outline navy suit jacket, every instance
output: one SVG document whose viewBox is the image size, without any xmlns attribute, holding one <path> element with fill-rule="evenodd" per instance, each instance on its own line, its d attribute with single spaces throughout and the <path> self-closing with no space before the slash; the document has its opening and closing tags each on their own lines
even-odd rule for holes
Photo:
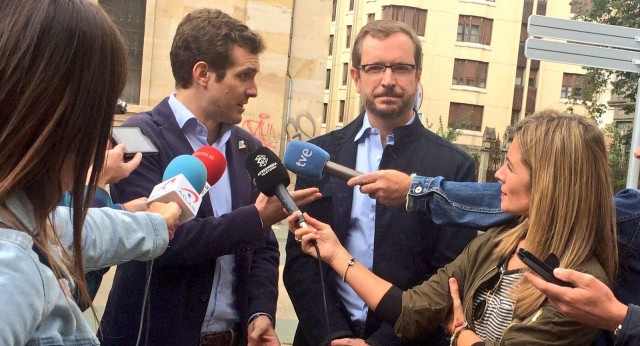
<svg viewBox="0 0 640 346">
<path fill-rule="evenodd" d="M 204 198 L 196 218 L 179 226 L 165 253 L 154 261 L 149 290 L 149 316 L 145 318 L 142 342 L 148 332 L 148 345 L 197 345 L 212 288 L 216 258 L 223 255 L 235 254 L 236 300 L 241 322 L 243 340 L 246 339 L 246 326 L 249 316 L 259 312 L 266 313 L 275 318 L 277 300 L 279 253 L 277 241 L 271 228 L 264 228 L 254 203 L 258 193 L 245 168 L 245 158 L 262 144 L 247 132 L 235 126 L 227 144 L 226 157 L 232 193 L 232 211 L 218 218 L 214 217 L 208 193 Z M 192 154 L 193 150 L 177 123 L 166 98 L 151 111 L 139 114 L 127 120 L 124 126 L 139 126 L 159 149 L 158 154 L 144 156 L 141 165 L 126 179 L 112 187 L 112 193 L 115 201 L 122 202 L 149 195 L 154 186 L 160 182 L 165 168 L 174 157 L 184 154 Z M 118 266 L 102 321 L 100 338 L 104 345 L 135 345 L 139 327 L 145 281 L 150 263 L 130 262 Z"/>
<path fill-rule="evenodd" d="M 387 207 L 377 202 L 376 208 L 375 233 L 373 256 L 373 272 L 401 289 L 406 290 L 426 280 L 441 267 L 453 260 L 476 235 L 476 231 L 445 228 L 434 224 L 429 216 L 419 213 L 409 213 L 403 207 Z M 474 161 L 462 150 L 424 128 L 417 118 L 412 124 L 394 129 L 395 143 L 384 148 L 379 168 L 399 170 L 408 174 L 414 173 L 424 176 L 445 176 L 452 181 L 475 181 Z M 287 254 L 283 280 L 299 319 L 294 345 L 319 345 L 326 342 L 327 334 L 317 261 L 303 253 L 290 233 L 286 248 Z M 302 208 L 312 216 L 331 225 L 341 242 L 345 242 L 349 230 L 353 196 L 353 188 L 349 188 L 343 180 L 325 175 L 321 181 L 315 182 L 298 177 L 296 188 L 318 186 L 322 194 L 321 199 Z M 343 129 L 332 132 L 309 141 L 327 150 L 332 162 L 351 168 L 355 167 L 358 143 L 353 140 L 362 126 L 364 115 L 362 114 Z M 336 290 L 336 280 L 342 280 L 325 265 L 325 278 L 332 338 L 353 337 L 353 324 Z M 384 323 L 373 314 L 369 312 L 365 327 L 365 339 L 371 345 L 434 344 L 442 337 L 442 331 L 427 333 L 419 340 L 405 342 L 397 338 L 391 325 Z"/>
</svg>

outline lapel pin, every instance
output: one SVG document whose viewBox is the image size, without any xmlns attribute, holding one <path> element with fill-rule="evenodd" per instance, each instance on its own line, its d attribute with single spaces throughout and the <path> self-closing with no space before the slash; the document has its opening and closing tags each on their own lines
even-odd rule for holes
<svg viewBox="0 0 640 346">
<path fill-rule="evenodd" d="M 246 147 L 246 145 L 244 141 L 242 140 L 241 139 L 238 143 L 238 148 L 241 149 L 245 149 Z"/>
</svg>

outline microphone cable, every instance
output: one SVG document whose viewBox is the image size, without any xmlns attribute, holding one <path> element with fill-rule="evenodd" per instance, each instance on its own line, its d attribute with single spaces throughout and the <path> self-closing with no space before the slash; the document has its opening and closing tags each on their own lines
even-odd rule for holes
<svg viewBox="0 0 640 346">
<path fill-rule="evenodd" d="M 150 298 L 148 294 L 153 266 L 154 260 L 146 262 L 146 277 L 145 286 L 142 303 L 139 328 L 136 342 L 136 346 L 140 345 L 140 341 L 145 317 L 147 317 L 148 322 L 150 318 Z M 144 345 L 147 345 L 148 341 L 149 328 L 146 328 L 145 339 Z"/>
<path fill-rule="evenodd" d="M 312 244 L 316 252 L 318 261 L 320 278 L 322 290 L 323 303 L 324 307 L 325 321 L 327 326 L 328 336 L 328 345 L 332 344 L 331 343 L 331 330 L 326 295 L 326 286 L 325 286 L 323 270 L 321 257 L 319 248 L 316 241 L 313 239 Z"/>
</svg>

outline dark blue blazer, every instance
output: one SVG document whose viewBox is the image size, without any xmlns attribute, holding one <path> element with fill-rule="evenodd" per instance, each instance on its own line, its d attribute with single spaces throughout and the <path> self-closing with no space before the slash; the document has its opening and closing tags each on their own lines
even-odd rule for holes
<svg viewBox="0 0 640 346">
<path fill-rule="evenodd" d="M 375 234 L 373 256 L 373 272 L 403 290 L 410 288 L 429 278 L 439 268 L 453 260 L 476 235 L 476 231 L 445 228 L 434 224 L 429 216 L 419 213 L 407 213 L 404 206 L 392 208 L 376 203 Z M 428 130 L 417 119 L 412 124 L 394 129 L 395 143 L 385 147 L 379 165 L 380 169 L 395 169 L 409 174 L 414 173 L 423 176 L 443 176 L 452 181 L 475 181 L 474 162 L 465 152 Z M 283 280 L 299 320 L 294 345 L 319 345 L 326 341 L 327 333 L 317 261 L 302 252 L 293 237 L 289 234 Z M 320 188 L 322 198 L 302 208 L 310 215 L 331 225 L 341 242 L 345 242 L 350 225 L 353 191 L 345 182 L 337 178 L 326 176 L 320 181 L 316 182 L 298 178 L 296 188 L 315 186 Z M 362 126 L 364 116 L 362 115 L 342 129 L 331 132 L 310 141 L 326 150 L 330 155 L 330 160 L 343 166 L 355 168 L 357 144 L 353 139 Z M 354 326 L 336 291 L 336 280 L 342 280 L 325 265 L 325 277 L 332 338 L 353 337 Z M 427 333 L 419 340 L 405 342 L 396 337 L 392 326 L 381 321 L 372 313 L 368 313 L 364 338 L 370 345 L 427 344 L 436 344 L 436 339 L 441 338 L 443 333 Z"/>
<path fill-rule="evenodd" d="M 247 132 L 235 126 L 227 145 L 226 156 L 232 194 L 232 211 L 218 218 L 214 217 L 208 193 L 205 197 L 196 218 L 183 224 L 178 228 L 165 253 L 154 261 L 149 290 L 149 315 L 145 319 L 142 341 L 148 335 L 148 345 L 197 345 L 212 288 L 216 257 L 235 253 L 236 299 L 242 327 L 242 337 L 246 338 L 246 324 L 250 316 L 261 311 L 275 317 L 277 301 L 279 253 L 277 241 L 271 228 L 264 228 L 254 203 L 258 193 L 245 168 L 245 158 L 262 144 Z M 165 168 L 174 157 L 183 154 L 192 154 L 193 150 L 177 123 L 166 98 L 151 111 L 139 114 L 127 120 L 124 126 L 139 126 L 159 149 L 158 154 L 144 156 L 141 165 L 126 179 L 112 187 L 112 193 L 115 201 L 122 202 L 149 195 L 154 186 L 160 182 Z M 139 327 L 145 281 L 150 264 L 135 261 L 119 265 L 117 269 L 102 321 L 100 337 L 104 345 L 135 345 Z"/>
</svg>

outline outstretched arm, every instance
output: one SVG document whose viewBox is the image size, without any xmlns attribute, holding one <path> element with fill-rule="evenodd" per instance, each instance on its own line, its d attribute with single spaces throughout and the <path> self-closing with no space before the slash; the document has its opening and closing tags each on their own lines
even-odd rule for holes
<svg viewBox="0 0 640 346">
<path fill-rule="evenodd" d="M 554 270 L 554 275 L 559 279 L 570 282 L 576 286 L 575 288 L 563 287 L 550 283 L 531 273 L 525 273 L 526 278 L 536 287 L 542 291 L 564 316 L 570 319 L 590 326 L 613 331 L 623 322 L 627 313 L 628 307 L 617 300 L 610 289 L 602 282 L 591 275 L 575 271 L 576 270 L 558 268 Z"/>
</svg>

